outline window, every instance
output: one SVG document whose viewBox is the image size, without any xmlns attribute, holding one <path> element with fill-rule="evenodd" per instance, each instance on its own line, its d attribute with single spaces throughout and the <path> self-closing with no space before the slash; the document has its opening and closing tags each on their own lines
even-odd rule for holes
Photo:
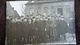
<svg viewBox="0 0 80 45">
<path fill-rule="evenodd" d="M 30 8 L 30 15 L 34 14 L 34 9 Z"/>
<path fill-rule="evenodd" d="M 63 15 L 63 8 L 58 8 L 57 12 L 58 10 L 58 14 Z"/>
<path fill-rule="evenodd" d="M 39 14 L 41 14 L 41 9 L 42 8 L 38 7 L 37 12 Z"/>
<path fill-rule="evenodd" d="M 70 14 L 71 11 L 70 8 L 66 8 L 66 13 L 69 14 Z"/>
<path fill-rule="evenodd" d="M 56 13 L 55 10 L 56 12 L 55 6 L 52 6 L 51 9 L 51 14 L 55 14 Z"/>
<path fill-rule="evenodd" d="M 44 7 L 44 13 L 47 14 L 48 14 L 48 7 Z"/>
</svg>

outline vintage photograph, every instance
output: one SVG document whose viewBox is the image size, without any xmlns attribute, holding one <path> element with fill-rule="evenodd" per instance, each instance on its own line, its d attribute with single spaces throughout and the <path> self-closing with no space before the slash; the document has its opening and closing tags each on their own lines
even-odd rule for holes
<svg viewBox="0 0 80 45">
<path fill-rule="evenodd" d="M 6 1 L 6 32 L 5 41 L 5 45 L 68 45 L 72 44 L 74 45 L 76 44 L 76 40 L 75 25 L 75 19 L 74 4 L 74 0 L 57 0 L 49 1 L 43 0 L 45 1 Z"/>
</svg>

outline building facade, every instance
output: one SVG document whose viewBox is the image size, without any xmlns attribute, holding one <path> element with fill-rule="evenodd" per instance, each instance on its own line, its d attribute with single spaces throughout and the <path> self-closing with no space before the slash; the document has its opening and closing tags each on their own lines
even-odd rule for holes
<svg viewBox="0 0 80 45">
<path fill-rule="evenodd" d="M 25 4 L 26 6 L 26 15 L 32 15 L 30 14 L 35 15 L 39 15 L 37 14 L 45 15 L 43 14 L 49 15 L 53 15 L 54 16 L 59 14 L 64 16 L 65 20 L 68 22 L 69 22 L 69 18 L 70 18 L 72 14 L 73 17 L 71 18 L 74 18 L 74 14 L 73 16 L 74 12 L 74 0 L 68 0 L 62 1 L 58 0 L 60 1 L 35 1 L 32 3 L 29 2 Z"/>
<path fill-rule="evenodd" d="M 14 9 L 10 4 L 9 2 L 6 2 L 7 6 L 6 8 L 6 12 L 7 16 L 18 17 L 19 17 L 19 15 L 17 11 L 15 10 Z"/>
</svg>

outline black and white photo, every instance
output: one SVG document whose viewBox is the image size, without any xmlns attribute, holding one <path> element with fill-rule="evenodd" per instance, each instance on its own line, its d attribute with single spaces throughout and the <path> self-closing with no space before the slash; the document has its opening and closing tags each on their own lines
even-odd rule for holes
<svg viewBox="0 0 80 45">
<path fill-rule="evenodd" d="M 49 1 L 43 0 L 45 1 L 6 1 L 6 5 L 7 3 L 6 8 L 6 33 L 5 40 L 6 38 L 5 43 L 5 45 L 66 45 L 71 44 L 75 45 L 76 44 L 76 40 L 75 25 L 75 20 L 74 5 L 74 0 L 53 0 Z"/>
</svg>

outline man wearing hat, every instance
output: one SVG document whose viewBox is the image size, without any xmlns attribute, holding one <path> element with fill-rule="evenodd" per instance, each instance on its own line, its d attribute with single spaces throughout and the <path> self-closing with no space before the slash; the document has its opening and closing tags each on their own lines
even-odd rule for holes
<svg viewBox="0 0 80 45">
<path fill-rule="evenodd" d="M 25 19 L 22 19 L 22 31 L 23 29 L 22 34 L 24 39 L 23 43 L 27 43 L 27 39 L 28 33 L 28 25 L 27 18 L 23 18 Z"/>
<path fill-rule="evenodd" d="M 22 26 L 20 17 L 17 17 L 16 27 L 17 31 L 17 42 L 19 45 L 22 41 Z"/>
<path fill-rule="evenodd" d="M 11 42 L 11 23 L 12 17 L 11 16 L 7 16 L 6 19 L 6 31 L 7 29 L 6 34 L 6 39 L 8 44 L 12 43 Z"/>
<path fill-rule="evenodd" d="M 54 16 L 52 15 L 51 15 L 47 18 L 49 18 L 49 31 L 50 35 L 49 33 L 50 42 L 54 42 L 55 40 L 55 36 L 56 38 L 57 33 L 55 29 L 55 25 L 56 25 Z"/>
<path fill-rule="evenodd" d="M 56 28 L 58 35 L 57 34 L 58 38 L 58 41 L 62 40 L 64 43 L 65 39 L 65 36 L 64 35 L 67 31 L 69 28 L 66 22 L 65 21 L 63 16 L 59 15 L 58 18 L 57 20 L 56 18 L 56 22 L 57 24 Z M 59 39 L 61 38 L 60 35 L 64 36 L 63 37 L 63 39 Z"/>
<path fill-rule="evenodd" d="M 11 26 L 12 30 L 10 31 L 12 31 L 13 43 L 14 44 L 18 43 L 17 42 L 16 38 L 17 40 L 17 34 L 16 36 L 17 32 L 16 24 L 17 20 L 16 17 L 13 17 L 12 22 L 11 20 L 12 24 L 12 28 Z"/>
</svg>

